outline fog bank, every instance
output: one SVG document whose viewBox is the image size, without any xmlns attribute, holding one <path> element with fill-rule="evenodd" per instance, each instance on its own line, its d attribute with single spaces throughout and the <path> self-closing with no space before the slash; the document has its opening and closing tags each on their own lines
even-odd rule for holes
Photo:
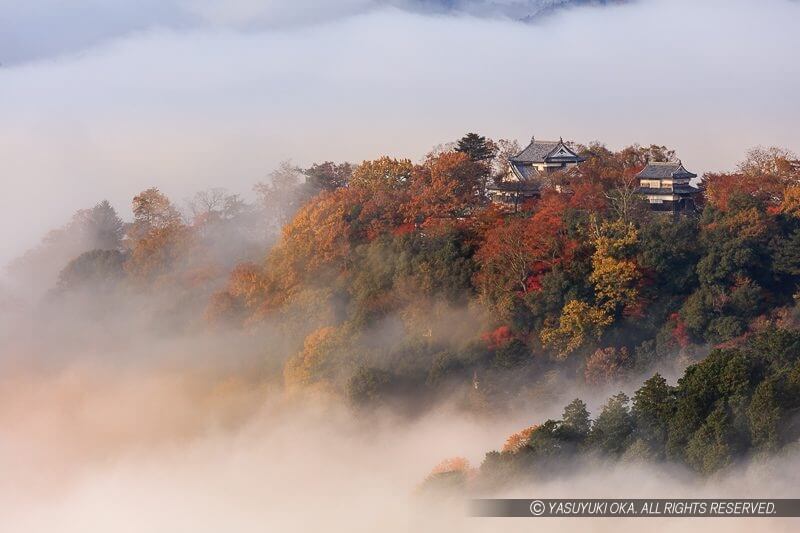
<svg viewBox="0 0 800 533">
<path fill-rule="evenodd" d="M 501 448 L 508 434 L 558 415 L 567 397 L 582 396 L 595 414 L 607 391 L 564 388 L 561 398 L 529 398 L 527 406 L 511 413 L 472 414 L 445 402 L 409 417 L 386 409 L 354 411 L 339 400 L 313 394 L 309 396 L 286 395 L 280 383 L 281 344 L 287 340 L 267 328 L 258 331 L 152 332 L 152 318 L 134 301 L 99 320 L 84 316 L 73 302 L 71 317 L 32 309 L 29 316 L 6 314 L 0 342 L 0 503 L 4 532 L 166 532 L 263 531 L 300 532 L 315 530 L 358 532 L 525 531 L 540 524 L 520 520 L 467 518 L 461 496 L 433 502 L 419 496 L 418 488 L 433 467 L 446 457 L 462 456 L 478 467 L 487 451 Z M 706 480 L 677 469 L 628 464 L 588 464 L 580 470 L 503 489 L 482 496 L 513 497 L 796 497 L 797 451 L 785 456 L 732 469 Z M 710 525 L 734 531 L 748 531 L 756 522 L 731 520 L 655 519 L 645 525 L 656 531 L 707 530 Z M 563 532 L 586 526 L 598 531 L 640 531 L 641 520 L 547 520 L 547 528 Z M 758 519 L 762 531 L 791 531 L 796 521 Z"/>
<path fill-rule="evenodd" d="M 4 532 L 187 531 L 390 531 L 528 531 L 543 524 L 519 520 L 466 518 L 459 498 L 438 502 L 424 501 L 414 492 L 425 475 L 441 458 L 459 454 L 479 465 L 484 451 L 502 445 L 496 439 L 509 429 L 507 423 L 470 419 L 442 409 L 410 423 L 386 414 L 366 421 L 336 407 L 290 402 L 269 390 L 244 386 L 234 381 L 214 383 L 213 379 L 154 370 L 132 376 L 114 375 L 86 366 L 48 375 L 15 376 L 0 383 L 0 466 L 5 474 L 0 485 L 0 503 Z M 495 497 L 796 497 L 796 457 L 775 460 L 705 481 L 679 473 L 632 465 L 599 466 L 575 475 L 498 492 Z M 770 519 L 741 520 L 681 519 L 623 520 L 547 520 L 547 530 L 566 531 L 588 527 L 598 531 L 638 531 L 644 526 L 655 531 L 688 530 L 707 531 L 710 526 L 730 531 L 792 531 L 797 521 Z"/>
</svg>

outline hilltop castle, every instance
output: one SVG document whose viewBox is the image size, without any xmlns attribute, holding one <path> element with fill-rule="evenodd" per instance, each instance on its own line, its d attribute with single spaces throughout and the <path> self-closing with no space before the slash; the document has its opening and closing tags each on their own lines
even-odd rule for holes
<svg viewBox="0 0 800 533">
<path fill-rule="evenodd" d="M 687 171 L 679 159 L 677 162 L 651 162 L 635 177 L 640 181 L 637 191 L 646 198 L 652 210 L 679 213 L 693 212 L 696 207 L 696 199 L 700 191 L 699 189 L 690 185 L 690 180 L 698 176 L 694 173 Z"/>
<path fill-rule="evenodd" d="M 508 162 L 508 169 L 503 181 L 487 188 L 488 193 L 492 201 L 515 208 L 527 201 L 540 196 L 542 186 L 547 175 L 577 167 L 577 165 L 585 160 L 574 151 L 561 139 L 557 141 L 547 141 L 537 140 L 533 137 L 528 146 L 518 154 L 510 158 Z"/>
<path fill-rule="evenodd" d="M 561 139 L 557 141 L 545 141 L 532 138 L 530 144 L 519 153 L 509 158 L 507 171 L 501 182 L 487 187 L 487 192 L 492 201 L 515 210 L 524 203 L 540 196 L 543 187 L 555 173 L 565 173 L 567 178 L 571 172 L 579 172 L 579 165 L 586 160 Z M 685 168 L 680 160 L 676 162 L 651 162 L 635 177 L 638 181 L 636 191 L 645 197 L 653 211 L 680 213 L 687 213 L 695 210 L 700 189 L 690 185 L 690 181 L 698 176 Z M 560 185 L 554 185 L 555 190 L 560 190 Z"/>
</svg>

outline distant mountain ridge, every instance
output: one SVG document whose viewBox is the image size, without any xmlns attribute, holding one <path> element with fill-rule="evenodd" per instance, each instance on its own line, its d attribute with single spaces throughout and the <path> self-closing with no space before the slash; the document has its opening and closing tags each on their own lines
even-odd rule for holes
<svg viewBox="0 0 800 533">
<path fill-rule="evenodd" d="M 156 28 L 176 29 L 229 28 L 238 31 L 256 31 L 268 28 L 294 26 L 328 21 L 388 8 L 419 14 L 466 15 L 482 18 L 501 18 L 529 22 L 539 19 L 548 14 L 570 7 L 626 3 L 634 0 L 349 0 L 338 3 L 325 3 L 314 0 L 277 0 L 237 7 L 227 4 L 225 0 L 208 0 L 203 3 L 192 4 L 177 0 L 145 0 L 109 3 L 80 0 L 64 5 L 56 0 L 38 0 L 42 5 L 37 10 L 23 4 L 9 6 L 0 18 L 0 65 L 7 65 L 72 53 L 138 32 Z M 59 31 L 51 31 L 51 18 L 60 22 Z"/>
<path fill-rule="evenodd" d="M 501 16 L 525 22 L 530 22 L 564 8 L 592 5 L 600 6 L 604 5 L 629 3 L 634 0 L 493 0 L 412 0 L 391 3 L 414 10 L 445 13 L 461 13 L 479 16 Z"/>
</svg>

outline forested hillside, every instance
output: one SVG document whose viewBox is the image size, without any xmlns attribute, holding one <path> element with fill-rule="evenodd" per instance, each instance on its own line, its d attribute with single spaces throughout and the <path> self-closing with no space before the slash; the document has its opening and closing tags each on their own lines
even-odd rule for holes
<svg viewBox="0 0 800 533">
<path fill-rule="evenodd" d="M 421 162 L 385 157 L 355 165 L 324 162 L 302 170 L 286 164 L 255 188 L 259 201 L 250 203 L 219 189 L 200 193 L 182 209 L 154 187 L 133 198 L 131 222 L 123 222 L 107 202 L 82 212 L 9 267 L 11 274 L 48 291 L 47 306 L 74 305 L 77 297 L 99 317 L 134 299 L 152 310 L 154 330 L 235 329 L 257 336 L 265 328 L 282 333 L 285 343 L 263 346 L 265 364 L 289 393 L 341 398 L 358 410 L 387 405 L 411 412 L 445 398 L 475 412 L 494 412 L 564 383 L 603 386 L 647 380 L 633 398 L 614 396 L 591 427 L 580 403 L 570 405 L 563 420 L 547 422 L 486 463 L 489 471 L 591 448 L 615 455 L 629 454 L 678 459 L 701 471 L 712 471 L 751 449 L 775 450 L 790 437 L 778 431 L 797 406 L 796 297 L 800 273 L 800 168 L 790 152 L 778 149 L 751 150 L 733 173 L 706 174 L 702 179 L 704 203 L 695 215 L 675 217 L 652 212 L 636 191 L 635 175 L 649 162 L 677 158 L 667 147 L 634 145 L 615 152 L 598 143 L 575 148 L 585 160 L 577 173 L 555 174 L 544 185 L 542 197 L 513 212 L 487 201 L 486 185 L 503 178 L 506 158 L 520 149 L 513 141 L 491 141 L 474 134 L 433 151 Z M 652 373 L 676 371 L 698 361 L 674 388 Z"/>
<path fill-rule="evenodd" d="M 800 431 L 800 332 L 771 328 L 751 337 L 735 348 L 716 349 L 700 363 L 689 367 L 675 386 L 670 386 L 659 373 L 646 380 L 630 399 L 623 391 L 611 397 L 592 419 L 585 403 L 577 398 L 565 407 L 561 419 L 542 421 L 508 437 L 502 450 L 489 452 L 478 468 L 472 468 L 464 458 L 449 459 L 440 464 L 425 481 L 424 489 L 487 490 L 504 484 L 572 474 L 590 461 L 611 461 L 661 463 L 683 466 L 700 474 L 710 474 L 753 458 L 762 457 L 788 448 L 795 450 Z"/>
</svg>

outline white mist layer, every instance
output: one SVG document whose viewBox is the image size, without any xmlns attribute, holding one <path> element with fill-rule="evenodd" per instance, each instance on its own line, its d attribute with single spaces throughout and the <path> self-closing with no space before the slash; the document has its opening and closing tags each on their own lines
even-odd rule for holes
<svg viewBox="0 0 800 533">
<path fill-rule="evenodd" d="M 166 361 L 145 360 L 137 364 L 92 360 L 52 366 L 5 365 L 0 387 L 0 506 L 4 532 L 250 532 L 277 531 L 290 533 L 320 530 L 350 532 L 528 531 L 542 525 L 524 520 L 466 518 L 464 504 L 457 499 L 431 504 L 414 493 L 429 471 L 443 458 L 461 454 L 478 466 L 485 451 L 500 448 L 505 436 L 523 425 L 524 420 L 496 416 L 489 419 L 471 417 L 444 406 L 412 421 L 384 413 L 357 416 L 343 407 L 285 399 L 276 387 L 253 380 L 250 371 L 239 374 L 227 365 L 194 362 L 182 356 Z M 683 472 L 623 464 L 588 467 L 579 474 L 501 491 L 495 497 L 796 497 L 797 455 L 788 455 L 702 481 Z M 792 531 L 797 521 L 772 519 L 744 520 L 677 519 L 629 520 L 547 520 L 547 530 L 568 531 L 590 527 L 592 531 L 707 530 L 710 525 L 730 531 Z M 529 424 L 545 418 L 532 406 Z"/>
</svg>

